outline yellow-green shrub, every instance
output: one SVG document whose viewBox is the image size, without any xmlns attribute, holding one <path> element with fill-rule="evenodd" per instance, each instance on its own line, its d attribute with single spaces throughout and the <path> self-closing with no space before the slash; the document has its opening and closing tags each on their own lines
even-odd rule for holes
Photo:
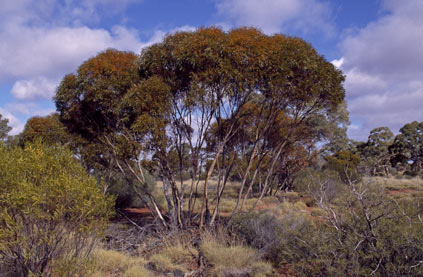
<svg viewBox="0 0 423 277">
<path fill-rule="evenodd" d="M 4 270 L 12 270 L 23 277 L 32 274 L 41 275 L 51 272 L 56 264 L 66 264 L 66 260 L 87 256 L 95 241 L 95 236 L 102 231 L 112 211 L 113 200 L 108 197 L 104 197 L 95 180 L 87 174 L 76 158 L 72 156 L 71 152 L 59 146 L 46 146 L 39 143 L 26 145 L 25 149 L 15 147 L 10 149 L 0 145 L 0 267 Z"/>
</svg>

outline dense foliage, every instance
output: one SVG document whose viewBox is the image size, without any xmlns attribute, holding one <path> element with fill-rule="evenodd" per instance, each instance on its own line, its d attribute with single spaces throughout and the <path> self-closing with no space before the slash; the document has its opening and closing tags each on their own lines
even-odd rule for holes
<svg viewBox="0 0 423 277">
<path fill-rule="evenodd" d="M 388 174 L 397 172 L 415 176 L 422 174 L 423 164 L 423 122 L 414 121 L 406 124 L 399 130 L 399 134 L 394 136 L 390 129 L 386 127 L 382 127 L 376 128 L 371 131 L 367 142 L 356 143 L 358 145 L 351 150 L 361 157 L 361 164 L 362 170 L 359 170 L 364 174 L 369 174 L 373 176 L 380 175 L 390 176 Z"/>
<path fill-rule="evenodd" d="M 103 229 L 111 214 L 112 199 L 103 196 L 95 180 L 87 174 L 81 165 L 72 155 L 70 151 L 60 147 L 46 146 L 39 143 L 28 144 L 24 149 L 19 147 L 8 148 L 0 145 L 0 267 L 6 275 L 26 276 L 43 274 L 48 276 L 54 266 L 88 254 L 92 247 L 96 237 Z"/>
<path fill-rule="evenodd" d="M 2 116 L 0 113 L 0 140 L 5 140 L 3 139 L 7 138 L 8 133 L 10 132 L 12 128 L 9 126 L 8 125 L 8 121 L 10 121 L 6 118 L 2 118 Z"/>
</svg>

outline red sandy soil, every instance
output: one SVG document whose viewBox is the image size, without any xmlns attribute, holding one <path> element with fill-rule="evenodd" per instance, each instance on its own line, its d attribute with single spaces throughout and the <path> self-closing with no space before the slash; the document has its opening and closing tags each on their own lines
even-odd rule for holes
<svg viewBox="0 0 423 277">
<path fill-rule="evenodd" d="M 290 277 L 295 276 L 295 272 L 292 270 L 290 265 L 288 264 L 284 265 L 280 266 L 282 267 L 277 268 L 277 273 L 278 271 L 279 276 L 284 277 Z"/>
<path fill-rule="evenodd" d="M 150 210 L 147 208 L 128 208 L 124 210 L 130 214 L 137 215 L 143 217 L 152 217 Z"/>
<path fill-rule="evenodd" d="M 412 193 L 418 191 L 414 189 L 402 189 L 400 190 L 388 190 L 388 194 L 391 195 L 397 195 L 405 193 Z"/>
</svg>

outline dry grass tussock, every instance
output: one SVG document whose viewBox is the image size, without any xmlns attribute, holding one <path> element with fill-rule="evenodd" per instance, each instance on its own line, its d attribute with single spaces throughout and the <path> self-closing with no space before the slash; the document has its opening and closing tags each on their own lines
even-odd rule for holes
<svg viewBox="0 0 423 277">
<path fill-rule="evenodd" d="M 243 245 L 233 240 L 231 242 L 229 237 L 218 233 L 205 232 L 202 236 L 202 240 L 200 248 L 201 253 L 209 264 L 211 265 L 210 276 L 239 276 L 256 276 L 256 277 L 263 276 L 267 276 L 272 273 L 272 267 L 271 265 L 260 260 L 257 250 Z"/>
<path fill-rule="evenodd" d="M 384 186 L 387 190 L 404 190 L 408 189 L 413 190 L 423 190 L 423 179 L 419 177 L 405 177 L 401 176 L 391 177 L 385 177 L 375 176 L 373 177 L 364 177 L 363 180 L 364 183 L 375 183 L 376 185 L 380 185 Z"/>
<path fill-rule="evenodd" d="M 187 272 L 191 270 L 196 261 L 198 256 L 198 252 L 195 248 L 190 245 L 185 245 L 180 242 L 176 242 L 176 243 L 164 246 L 161 250 L 154 254 L 148 259 L 149 267 L 157 271 L 164 272 L 174 272 L 176 271 Z"/>
<path fill-rule="evenodd" d="M 235 274 L 242 274 L 239 276 L 269 276 L 274 271 L 271 265 L 262 261 L 257 251 L 250 247 L 244 246 L 240 240 L 229 234 L 225 228 L 217 228 L 210 231 L 205 231 L 201 233 L 195 232 L 185 232 L 177 233 L 171 236 L 163 237 L 159 244 L 156 244 L 154 250 L 147 253 L 141 248 L 132 255 L 125 252 L 120 252 L 112 250 L 96 249 L 92 255 L 92 266 L 82 275 L 91 277 L 108 276 L 123 276 L 127 277 L 138 276 L 183 276 L 187 274 L 193 274 L 205 276 L 232 276 Z"/>
<path fill-rule="evenodd" d="M 112 250 L 98 249 L 93 253 L 93 268 L 86 276 L 94 277 L 111 276 L 139 277 L 144 277 L 153 276 L 153 273 L 151 271 L 147 270 L 145 266 L 147 262 L 141 257 L 136 257 L 126 254 Z"/>
</svg>

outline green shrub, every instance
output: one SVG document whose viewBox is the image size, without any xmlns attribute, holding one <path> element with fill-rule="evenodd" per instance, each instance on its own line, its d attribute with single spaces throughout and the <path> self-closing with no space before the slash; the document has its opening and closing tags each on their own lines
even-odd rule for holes
<svg viewBox="0 0 423 277">
<path fill-rule="evenodd" d="M 232 229 L 239 235 L 246 240 L 248 244 L 259 250 L 260 255 L 276 264 L 283 263 L 291 263 L 296 261 L 295 257 L 303 255 L 307 257 L 309 249 L 302 242 L 309 241 L 312 245 L 313 241 L 309 239 L 311 233 L 315 230 L 310 217 L 303 213 L 292 211 L 292 204 L 289 210 L 288 208 L 280 218 L 271 213 L 265 212 L 256 213 L 258 212 L 241 214 L 233 218 L 231 222 Z"/>
<path fill-rule="evenodd" d="M 339 151 L 332 155 L 324 158 L 327 160 L 326 168 L 337 172 L 343 183 L 347 183 L 351 180 L 356 180 L 360 179 L 360 175 L 358 174 L 357 167 L 359 165 L 360 159 L 357 155 L 349 151 Z"/>
<path fill-rule="evenodd" d="M 339 198 L 339 204 L 335 206 L 324 202 L 321 206 L 324 218 L 314 235 L 315 245 L 310 250 L 317 254 L 312 268 L 310 265 L 302 267 L 302 272 L 309 276 L 321 275 L 332 276 L 422 276 L 423 272 L 420 261 L 423 260 L 423 225 L 419 218 L 422 204 L 420 199 L 414 198 L 402 197 L 394 201 L 385 194 L 384 188 L 372 183 L 360 183 L 350 186 L 343 196 Z"/>
<path fill-rule="evenodd" d="M 90 252 L 96 240 L 96 235 L 102 232 L 112 212 L 113 200 L 109 197 L 104 197 L 95 179 L 89 176 L 70 151 L 58 146 L 46 146 L 39 143 L 26 145 L 25 149 L 15 147 L 9 149 L 0 145 L 0 262 L 2 270 L 12 272 L 17 276 L 40 275 L 49 275 L 55 266 L 64 265 L 70 260 L 83 260 Z"/>
</svg>

